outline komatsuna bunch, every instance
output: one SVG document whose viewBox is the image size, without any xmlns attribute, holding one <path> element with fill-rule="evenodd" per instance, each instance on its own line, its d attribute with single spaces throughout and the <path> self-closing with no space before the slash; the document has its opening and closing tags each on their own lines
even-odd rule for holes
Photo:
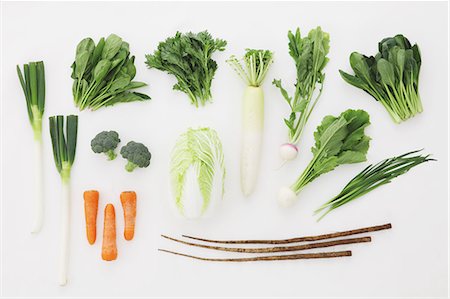
<svg viewBox="0 0 450 299">
<path fill-rule="evenodd" d="M 365 91 L 382 104 L 388 112 L 395 123 L 399 123 L 408 119 L 423 111 L 423 109 L 418 89 L 419 83 L 419 75 L 421 64 L 421 57 L 418 45 L 416 44 L 412 46 L 407 38 L 400 34 L 393 37 L 383 39 L 378 45 L 378 53 L 374 56 L 369 57 L 353 51 L 350 57 L 350 63 L 355 75 L 351 75 L 341 70 L 340 73 L 343 79 L 348 83 Z"/>
</svg>

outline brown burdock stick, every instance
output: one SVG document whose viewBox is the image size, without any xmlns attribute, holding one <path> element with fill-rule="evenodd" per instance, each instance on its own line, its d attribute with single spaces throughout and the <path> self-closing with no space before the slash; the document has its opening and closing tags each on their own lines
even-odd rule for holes
<svg viewBox="0 0 450 299">
<path fill-rule="evenodd" d="M 161 235 L 163 237 L 167 239 L 187 245 L 192 246 L 215 250 L 222 251 L 244 253 L 264 253 L 285 252 L 305 250 L 318 248 L 322 248 L 340 245 L 360 243 L 371 242 L 371 237 L 351 238 L 332 241 L 324 242 L 313 243 L 301 245 L 293 246 L 272 247 L 260 248 L 239 248 L 225 247 L 213 246 L 195 243 L 188 242 L 170 237 L 169 236 Z"/>
<path fill-rule="evenodd" d="M 320 253 L 297 254 L 287 255 L 280 255 L 262 256 L 247 258 L 209 258 L 194 256 L 162 249 L 157 249 L 160 251 L 172 254 L 186 257 L 194 259 L 206 261 L 223 262 L 242 262 L 265 261 L 292 260 L 305 259 L 331 258 L 350 256 L 352 255 L 351 251 L 324 252 Z"/>
<path fill-rule="evenodd" d="M 309 236 L 286 239 L 276 240 L 213 240 L 196 237 L 185 235 L 181 235 L 183 237 L 200 241 L 213 243 L 230 244 L 283 244 L 303 242 L 310 241 L 316 241 L 341 237 L 371 232 L 383 230 L 392 228 L 392 226 L 389 222 L 388 224 L 381 225 L 362 228 L 351 230 L 321 235 L 313 236 Z"/>
</svg>

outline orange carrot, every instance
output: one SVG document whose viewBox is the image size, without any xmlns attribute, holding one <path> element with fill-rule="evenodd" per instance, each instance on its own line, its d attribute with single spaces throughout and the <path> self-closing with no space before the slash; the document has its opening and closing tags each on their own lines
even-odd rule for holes
<svg viewBox="0 0 450 299">
<path fill-rule="evenodd" d="M 124 236 L 127 241 L 133 239 L 135 227 L 136 213 L 136 201 L 137 197 L 135 191 L 126 191 L 121 193 L 120 198 L 122 205 L 124 213 L 125 226 L 124 231 Z"/>
<path fill-rule="evenodd" d="M 102 246 L 102 259 L 106 261 L 111 261 L 116 259 L 117 257 L 116 233 L 115 212 L 113 204 L 107 204 L 105 208 L 104 217 L 103 243 Z"/>
<path fill-rule="evenodd" d="M 91 245 L 95 243 L 96 237 L 96 224 L 98 208 L 99 192 L 95 190 L 89 190 L 84 192 L 83 196 L 84 198 L 85 219 L 86 225 L 86 232 L 88 241 Z"/>
</svg>

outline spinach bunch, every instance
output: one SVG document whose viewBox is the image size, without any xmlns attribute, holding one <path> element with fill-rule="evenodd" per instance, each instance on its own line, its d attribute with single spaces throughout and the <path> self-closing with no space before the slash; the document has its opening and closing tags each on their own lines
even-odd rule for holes
<svg viewBox="0 0 450 299">
<path fill-rule="evenodd" d="M 419 49 L 416 43 L 413 47 L 407 38 L 400 34 L 394 37 L 386 38 L 379 42 L 378 49 L 379 52 L 374 56 L 368 57 L 357 52 L 353 52 L 350 57 L 350 63 L 355 75 L 351 75 L 341 70 L 340 71 L 341 76 L 346 82 L 367 92 L 384 106 L 391 116 L 395 123 L 399 123 L 423 111 L 421 100 L 418 92 L 419 76 L 421 64 L 421 57 Z"/>
<path fill-rule="evenodd" d="M 95 110 L 105 106 L 109 106 L 121 102 L 141 101 L 151 99 L 145 94 L 129 91 L 148 85 L 142 82 L 132 81 L 136 74 L 136 69 L 134 65 L 135 56 L 130 56 L 129 45 L 116 35 L 112 34 L 107 38 L 101 38 L 96 46 L 94 42 L 91 38 L 85 38 L 77 45 L 75 60 L 71 67 L 73 71 L 71 76 L 74 80 L 72 91 L 73 93 L 75 105 L 81 110 L 88 108 Z"/>
<path fill-rule="evenodd" d="M 146 55 L 146 63 L 149 68 L 155 68 L 159 70 L 164 71 L 176 77 L 177 82 L 173 87 L 174 90 L 178 90 L 187 94 L 192 102 L 195 106 L 204 105 L 211 100 L 211 83 L 217 68 L 217 63 L 211 58 L 214 51 L 224 51 L 227 43 L 225 40 L 215 39 L 206 31 L 197 33 L 190 32 L 185 34 L 177 32 L 175 36 L 167 38 L 164 42 L 160 42 L 157 49 L 152 55 Z"/>
</svg>

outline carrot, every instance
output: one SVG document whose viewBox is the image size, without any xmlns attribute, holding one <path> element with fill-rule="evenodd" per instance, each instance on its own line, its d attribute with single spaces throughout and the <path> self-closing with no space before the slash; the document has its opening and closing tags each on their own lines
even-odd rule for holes
<svg viewBox="0 0 450 299">
<path fill-rule="evenodd" d="M 86 224 L 86 232 L 88 241 L 91 245 L 95 243 L 96 237 L 96 224 L 98 208 L 99 192 L 95 190 L 89 190 L 85 191 L 83 195 L 84 199 L 85 218 Z"/>
<path fill-rule="evenodd" d="M 102 246 L 102 259 L 106 261 L 111 261 L 117 259 L 116 231 L 115 216 L 115 210 L 113 204 L 107 204 L 105 208 L 104 217 L 103 243 Z"/>
<path fill-rule="evenodd" d="M 125 226 L 124 231 L 124 236 L 126 240 L 132 240 L 134 235 L 136 215 L 136 201 L 137 197 L 135 191 L 125 191 L 121 193 L 120 198 L 122 205 L 124 213 Z"/>
</svg>

